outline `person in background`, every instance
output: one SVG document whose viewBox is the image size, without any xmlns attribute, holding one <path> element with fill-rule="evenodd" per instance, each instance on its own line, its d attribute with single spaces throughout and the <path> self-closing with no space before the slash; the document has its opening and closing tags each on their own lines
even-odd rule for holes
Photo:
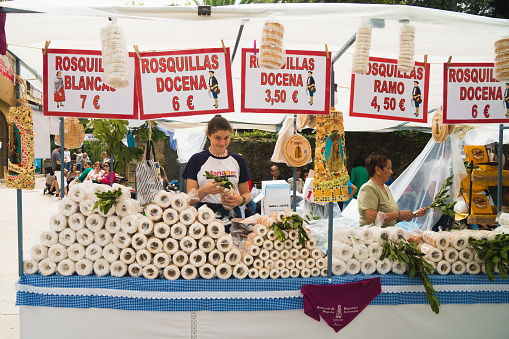
<svg viewBox="0 0 509 339">
<path fill-rule="evenodd" d="M 344 201 L 342 206 L 342 210 L 344 210 L 351 201 L 353 199 L 353 195 L 356 193 L 357 189 L 358 188 L 354 185 L 352 183 L 349 179 L 347 183 L 348 187 L 348 192 L 349 196 L 347 201 Z"/>
<path fill-rule="evenodd" d="M 83 153 L 82 161 L 83 165 L 85 162 L 91 162 L 89 157 L 87 153 L 85 153 L 87 152 Z"/>
<path fill-rule="evenodd" d="M 111 163 L 112 162 L 108 161 L 103 165 L 105 174 L 97 179 L 98 183 L 109 185 L 110 185 L 116 181 L 116 175 L 112 168 L 111 167 Z"/>
<path fill-rule="evenodd" d="M 168 180 L 163 166 L 159 166 L 159 176 L 161 180 L 163 189 L 164 190 L 166 189 L 166 185 L 167 187 L 169 181 Z"/>
<path fill-rule="evenodd" d="M 98 179 L 102 177 L 105 173 L 101 168 L 101 163 L 99 162 L 95 162 L 93 166 L 93 170 L 88 173 L 87 178 L 86 180 L 89 181 L 89 180 L 93 182 L 99 182 L 99 180 Z"/>
<path fill-rule="evenodd" d="M 191 157 L 182 175 L 187 180 L 187 191 L 196 190 L 198 194 L 199 206 L 205 204 L 215 212 L 220 213 L 222 218 L 226 218 L 230 219 L 241 215 L 240 206 L 245 206 L 251 199 L 248 181 L 251 180 L 251 175 L 243 157 L 228 150 L 232 128 L 229 122 L 218 114 L 208 122 L 206 133 L 210 141 L 210 146 L 208 149 L 195 154 Z M 220 186 L 220 182 L 216 182 L 205 177 L 206 170 L 216 176 L 227 175 L 230 182 L 234 185 L 235 189 L 232 189 L 231 194 L 224 194 L 224 188 Z M 229 232 L 230 225 L 226 225 L 225 230 Z M 234 213 L 229 213 L 232 209 Z"/>
<path fill-rule="evenodd" d="M 102 162 L 103 166 L 106 162 L 110 161 L 110 159 L 106 151 L 105 150 L 102 154 Z"/>
<path fill-rule="evenodd" d="M 287 180 L 287 178 L 280 174 L 278 166 L 274 165 L 270 168 L 271 177 L 270 175 L 270 177 L 266 179 L 266 181 L 275 180 Z"/>
<path fill-rule="evenodd" d="M 83 169 L 82 162 L 83 158 L 83 154 L 81 149 L 79 149 L 77 154 L 76 152 L 72 153 L 76 156 L 76 160 L 77 170 L 81 172 Z"/>
<path fill-rule="evenodd" d="M 297 185 L 296 183 L 297 192 L 302 193 L 303 191 L 304 185 L 304 181 L 301 177 L 302 171 L 301 169 L 297 169 L 296 173 L 297 177 Z M 290 185 L 290 189 L 293 190 L 293 177 L 288 178 L 288 182 Z"/>
<path fill-rule="evenodd" d="M 409 210 L 399 210 L 389 188 L 384 184 L 390 177 L 392 173 L 392 165 L 391 161 L 387 156 L 376 153 L 371 153 L 366 160 L 366 166 L 370 179 L 366 184 L 361 187 L 358 196 L 359 226 L 374 224 L 379 212 L 383 213 L 385 219 L 382 227 L 394 226 L 398 222 L 403 220 L 410 221 L 414 218 L 424 216 L 427 212 L 427 208 L 423 207 L 417 210 L 415 213 Z"/>
<path fill-rule="evenodd" d="M 385 184 L 385 185 L 390 186 L 393 182 L 393 181 L 390 177 L 389 179 Z"/>
<path fill-rule="evenodd" d="M 79 177 L 80 174 L 78 170 L 77 169 L 77 165 L 72 163 L 71 170 L 66 173 L 66 180 L 68 185 L 75 179 Z"/>
<path fill-rule="evenodd" d="M 82 173 L 81 173 L 77 179 L 81 182 L 84 182 L 87 178 L 88 174 L 93 170 L 92 165 L 90 161 L 87 161 L 83 163 L 84 168 Z"/>
<path fill-rule="evenodd" d="M 61 178 L 61 165 L 60 154 L 61 148 L 60 146 L 56 146 L 51 155 L 52 166 L 54 173 L 55 179 L 52 184 L 50 190 L 51 192 L 54 188 L 55 189 L 56 195 L 58 198 L 60 196 Z"/>
<path fill-rule="evenodd" d="M 369 181 L 369 176 L 367 171 L 365 167 L 365 160 L 361 157 L 357 157 L 354 159 L 353 166 L 354 167 L 351 171 L 350 179 L 353 185 L 355 185 L 358 189 L 354 194 L 354 198 L 357 198 L 360 189 L 365 183 Z"/>
<path fill-rule="evenodd" d="M 69 149 L 67 148 L 65 148 L 64 151 L 64 165 L 66 170 L 67 168 L 67 171 L 70 171 L 71 158 Z"/>
</svg>

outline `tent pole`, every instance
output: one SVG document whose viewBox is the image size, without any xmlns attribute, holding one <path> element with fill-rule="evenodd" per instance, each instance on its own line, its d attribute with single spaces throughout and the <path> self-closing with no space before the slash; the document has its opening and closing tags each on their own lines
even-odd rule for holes
<svg viewBox="0 0 509 339">
<path fill-rule="evenodd" d="M 240 40 L 243 30 L 244 26 L 244 22 L 248 20 L 244 19 L 242 22 L 242 23 L 239 28 L 239 30 L 236 41 L 232 55 L 231 61 L 232 63 L 235 57 L 237 51 Z"/>
<path fill-rule="evenodd" d="M 60 155 L 60 159 L 61 165 L 60 163 L 61 174 L 60 172 L 61 177 L 60 198 L 61 199 L 63 199 L 65 195 L 65 177 L 64 170 L 65 166 L 64 161 L 64 152 L 65 148 L 64 137 L 64 118 L 60 116 L 60 149 L 61 147 Z"/>
<path fill-rule="evenodd" d="M 296 211 L 296 196 L 297 178 L 297 168 L 295 167 L 293 167 L 293 195 L 292 208 L 295 213 Z M 297 119 L 297 115 L 295 113 L 294 118 L 294 133 L 298 132 L 297 131 L 296 123 Z"/>
<path fill-rule="evenodd" d="M 182 177 L 182 163 L 179 163 L 179 189 L 181 193 L 182 191 L 182 184 L 183 186 Z"/>
<path fill-rule="evenodd" d="M 20 277 L 23 275 L 23 269 L 24 271 L 23 262 L 23 224 L 22 201 L 22 189 L 17 189 L 17 224 L 18 246 L 18 273 Z M 20 59 L 16 57 L 16 74 L 19 75 L 20 71 L 21 64 L 20 63 Z M 16 97 L 18 100 L 21 96 L 19 84 L 16 81 L 16 87 L 15 89 Z"/>
<path fill-rule="evenodd" d="M 332 59 L 331 62 L 331 66 L 350 48 L 356 40 L 356 33 L 353 34 L 353 35 L 345 44 L 336 54 Z"/>
<path fill-rule="evenodd" d="M 502 170 L 503 164 L 502 160 L 503 154 L 503 137 L 504 129 L 506 129 L 503 124 L 499 124 L 499 139 L 498 160 L 498 177 L 497 198 L 497 214 L 501 212 L 502 200 Z"/>
<path fill-rule="evenodd" d="M 329 283 L 333 282 L 332 281 L 332 253 L 333 231 L 333 206 L 334 202 L 329 202 L 328 206 L 329 210 L 328 217 L 328 262 L 327 275 L 329 279 Z M 336 54 L 331 61 L 331 99 L 331 107 L 334 107 L 335 103 L 334 101 L 335 83 L 334 68 L 334 64 L 353 44 L 356 40 L 356 33 L 355 33 Z"/>
</svg>

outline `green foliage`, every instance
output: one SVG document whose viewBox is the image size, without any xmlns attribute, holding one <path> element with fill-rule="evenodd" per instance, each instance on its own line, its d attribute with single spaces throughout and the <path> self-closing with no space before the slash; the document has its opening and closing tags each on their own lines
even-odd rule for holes
<svg viewBox="0 0 509 339">
<path fill-rule="evenodd" d="M 286 240 L 286 236 L 284 231 L 294 230 L 298 231 L 299 242 L 301 246 L 305 246 L 309 238 L 303 226 L 306 221 L 299 215 L 296 213 L 292 215 L 287 217 L 286 216 L 282 217 L 282 221 L 273 223 L 273 225 L 269 228 L 273 229 L 276 236 L 278 240 L 282 241 Z"/>
<path fill-rule="evenodd" d="M 130 148 L 123 144 L 122 139 L 126 137 L 128 121 L 126 120 L 102 119 L 98 119 L 90 120 L 86 119 L 79 122 L 87 128 L 92 127 L 94 135 L 96 138 L 106 145 L 106 150 L 114 159 L 114 170 L 118 173 L 122 173 L 125 167 L 126 163 L 134 159 L 140 160 L 144 151 L 139 148 Z"/>
<path fill-rule="evenodd" d="M 442 210 L 443 214 L 453 218 L 455 217 L 455 212 L 452 210 L 457 201 L 455 201 L 448 203 L 450 200 L 449 188 L 452 184 L 454 175 L 452 175 L 445 180 L 439 192 L 436 196 L 434 201 L 426 208 L 436 210 Z"/>
<path fill-rule="evenodd" d="M 149 137 L 149 122 L 147 121 L 142 125 L 138 127 L 130 129 L 132 130 L 132 134 L 136 136 L 139 136 L 141 140 L 145 142 L 148 141 Z M 155 143 L 157 142 L 165 139 L 167 135 L 158 128 L 157 127 L 157 123 L 153 121 L 151 122 L 152 126 L 152 131 L 151 140 Z"/>
<path fill-rule="evenodd" d="M 205 171 L 205 175 L 203 175 L 209 179 L 213 179 L 216 182 L 221 182 L 220 186 L 225 188 L 226 189 L 235 189 L 235 186 L 231 183 L 226 175 L 218 177 L 214 176 L 214 175 L 207 171 Z"/>
<path fill-rule="evenodd" d="M 117 198 L 121 196 L 122 192 L 121 187 L 116 190 L 107 191 L 100 193 L 96 193 L 96 195 L 99 199 L 95 204 L 93 208 L 92 213 L 96 208 L 100 208 L 98 209 L 105 214 L 107 214 L 112 207 L 115 202 Z"/>
<path fill-rule="evenodd" d="M 380 259 L 381 260 L 388 258 L 393 261 L 404 262 L 407 264 L 410 278 L 414 278 L 417 275 L 422 280 L 425 290 L 427 299 L 434 313 L 438 314 L 439 312 L 440 304 L 436 296 L 436 293 L 427 274 L 433 274 L 434 270 L 432 266 L 424 260 L 424 254 L 417 249 L 417 242 L 411 243 L 407 242 L 404 238 L 400 238 L 398 243 L 389 239 L 385 239 L 383 246 L 383 250 Z"/>
<path fill-rule="evenodd" d="M 509 259 L 508 255 L 509 247 L 509 234 L 498 234 L 494 240 L 478 240 L 471 238 L 468 240 L 474 249 L 484 261 L 487 275 L 492 282 L 495 278 L 494 272 L 498 271 L 502 279 L 508 279 L 509 263 Z"/>
</svg>

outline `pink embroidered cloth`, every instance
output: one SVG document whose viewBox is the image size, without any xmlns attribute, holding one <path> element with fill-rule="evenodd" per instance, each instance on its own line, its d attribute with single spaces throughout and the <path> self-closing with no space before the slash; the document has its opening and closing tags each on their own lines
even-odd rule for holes
<svg viewBox="0 0 509 339">
<path fill-rule="evenodd" d="M 7 47 L 5 30 L 6 14 L 7 13 L 0 13 L 0 54 L 5 55 L 6 55 Z"/>
<path fill-rule="evenodd" d="M 328 325 L 338 332 L 347 325 L 377 296 L 381 293 L 381 286 L 380 277 L 376 278 L 368 279 L 358 282 L 334 285 L 303 285 L 301 291 L 304 296 L 304 313 L 316 320 L 320 322 L 320 315 Z"/>
</svg>

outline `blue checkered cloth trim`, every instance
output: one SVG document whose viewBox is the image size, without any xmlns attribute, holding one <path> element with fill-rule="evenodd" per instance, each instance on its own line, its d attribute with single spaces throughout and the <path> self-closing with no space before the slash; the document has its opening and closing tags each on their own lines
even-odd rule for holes
<svg viewBox="0 0 509 339">
<path fill-rule="evenodd" d="M 107 276 L 102 277 L 92 276 L 83 277 L 79 276 L 64 277 L 57 275 L 48 276 L 34 275 L 26 275 L 19 278 L 16 305 L 82 308 L 102 308 L 126 310 L 167 311 L 255 311 L 302 309 L 303 301 L 300 291 L 304 284 L 324 285 L 329 283 L 327 278 L 312 278 L 266 279 L 223 280 L 217 279 L 207 280 L 203 279 L 170 281 L 158 279 L 154 280 L 128 277 L 118 278 Z M 509 303 L 509 281 L 500 279 L 490 282 L 486 275 L 430 276 L 441 304 L 504 303 Z M 406 275 L 381 275 L 382 293 L 370 303 L 374 305 L 426 304 L 427 300 L 420 278 L 411 279 Z M 346 275 L 332 278 L 332 284 L 350 283 L 379 276 Z"/>
</svg>

